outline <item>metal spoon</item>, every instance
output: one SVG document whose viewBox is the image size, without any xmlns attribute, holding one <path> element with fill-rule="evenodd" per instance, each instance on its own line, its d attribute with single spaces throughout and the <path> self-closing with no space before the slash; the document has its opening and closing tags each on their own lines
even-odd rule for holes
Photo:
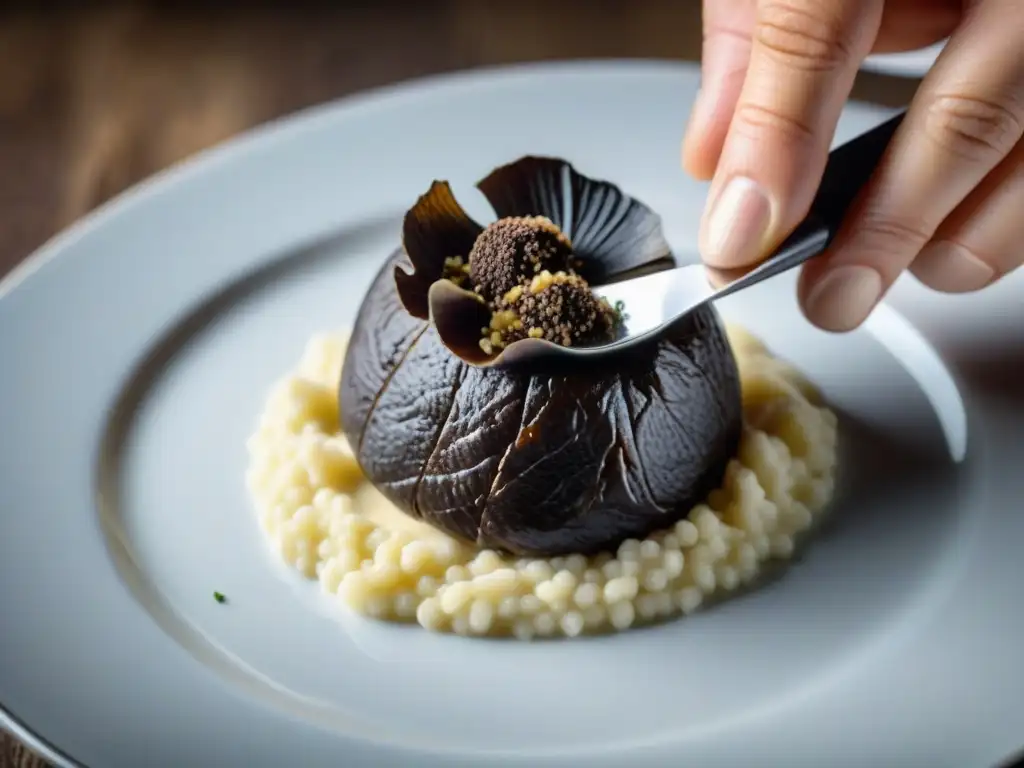
<svg viewBox="0 0 1024 768">
<path fill-rule="evenodd" d="M 517 364 L 540 356 L 568 358 L 594 357 L 620 351 L 654 338 L 703 305 L 745 289 L 798 266 L 824 251 L 835 235 L 855 197 L 873 173 L 905 113 L 901 112 L 882 124 L 833 150 L 830 154 L 819 190 L 807 217 L 773 255 L 754 269 L 717 291 L 711 290 L 704 265 L 693 264 L 593 288 L 593 294 L 606 299 L 614 306 L 620 302 L 626 314 L 625 335 L 608 344 L 584 347 L 565 347 L 542 339 L 526 339 L 509 346 L 502 356 L 502 365 Z"/>
</svg>

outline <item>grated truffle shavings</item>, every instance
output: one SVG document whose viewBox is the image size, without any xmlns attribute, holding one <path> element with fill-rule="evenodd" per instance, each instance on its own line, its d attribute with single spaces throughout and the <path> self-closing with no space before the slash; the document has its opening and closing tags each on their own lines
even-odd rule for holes
<svg viewBox="0 0 1024 768">
<path fill-rule="evenodd" d="M 474 292 L 493 312 L 489 326 L 481 328 L 480 348 L 488 355 L 496 354 L 510 343 L 527 338 L 543 339 L 566 346 L 598 343 L 612 338 L 622 315 L 604 300 L 594 296 L 588 284 L 574 269 L 582 264 L 573 252 L 570 240 L 547 218 L 537 216 L 502 218 L 489 226 L 479 235 L 466 261 L 457 256 L 445 261 L 445 277 L 464 287 L 468 276 Z"/>
</svg>

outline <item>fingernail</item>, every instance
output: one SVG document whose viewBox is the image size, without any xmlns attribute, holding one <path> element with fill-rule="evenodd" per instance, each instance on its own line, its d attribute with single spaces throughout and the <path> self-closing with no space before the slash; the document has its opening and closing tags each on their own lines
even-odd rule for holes
<svg viewBox="0 0 1024 768">
<path fill-rule="evenodd" d="M 705 269 L 705 274 L 709 287 L 714 290 L 718 290 L 728 284 L 728 280 L 725 279 L 722 272 L 713 268 L 707 267 Z"/>
<path fill-rule="evenodd" d="M 771 218 L 771 202 L 761 186 L 751 179 L 744 177 L 735 177 L 727 183 L 714 202 L 701 230 L 701 250 L 704 260 L 713 267 L 734 268 L 748 265 L 756 261 L 760 255 Z"/>
<path fill-rule="evenodd" d="M 949 241 L 937 241 L 926 246 L 914 261 L 913 273 L 924 283 L 935 290 L 949 293 L 974 291 L 984 287 L 995 277 L 995 270 L 972 254 L 968 249 Z"/>
<path fill-rule="evenodd" d="M 828 331 L 841 332 L 853 330 L 865 320 L 881 297 L 883 286 L 881 277 L 877 271 L 868 267 L 856 265 L 835 267 L 818 281 L 806 298 L 805 307 L 808 317 L 818 326 Z"/>
</svg>

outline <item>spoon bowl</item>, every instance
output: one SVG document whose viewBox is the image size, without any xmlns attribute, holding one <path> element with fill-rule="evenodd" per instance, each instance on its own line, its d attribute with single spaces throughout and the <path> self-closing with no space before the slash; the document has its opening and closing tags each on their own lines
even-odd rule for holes
<svg viewBox="0 0 1024 768">
<path fill-rule="evenodd" d="M 593 289 L 594 296 L 605 299 L 613 306 L 621 304 L 625 309 L 625 334 L 607 344 L 583 347 L 567 347 L 542 339 L 527 338 L 516 342 L 504 350 L 501 362 L 505 365 L 512 365 L 541 356 L 569 356 L 574 358 L 593 357 L 610 354 L 652 340 L 667 330 L 666 318 L 679 320 L 717 295 L 709 282 L 706 270 L 701 264 L 690 264 L 681 267 L 654 273 Z"/>
</svg>

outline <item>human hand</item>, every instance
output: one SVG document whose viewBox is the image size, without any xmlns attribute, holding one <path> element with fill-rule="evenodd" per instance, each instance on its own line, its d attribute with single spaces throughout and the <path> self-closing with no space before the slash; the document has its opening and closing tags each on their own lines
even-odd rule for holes
<svg viewBox="0 0 1024 768">
<path fill-rule="evenodd" d="M 696 178 L 713 179 L 700 235 L 701 256 L 712 271 L 749 268 L 769 254 L 806 215 L 819 184 L 840 113 L 849 96 L 858 67 L 869 52 L 916 49 L 953 35 L 919 90 L 886 155 L 827 252 L 804 266 L 798 294 L 807 318 L 828 331 L 848 331 L 861 324 L 897 277 L 907 268 L 928 287 L 945 292 L 968 292 L 987 286 L 1024 262 L 1024 10 L 1018 0 L 704 0 L 704 38 L 702 86 L 683 145 L 683 166 Z"/>
</svg>

